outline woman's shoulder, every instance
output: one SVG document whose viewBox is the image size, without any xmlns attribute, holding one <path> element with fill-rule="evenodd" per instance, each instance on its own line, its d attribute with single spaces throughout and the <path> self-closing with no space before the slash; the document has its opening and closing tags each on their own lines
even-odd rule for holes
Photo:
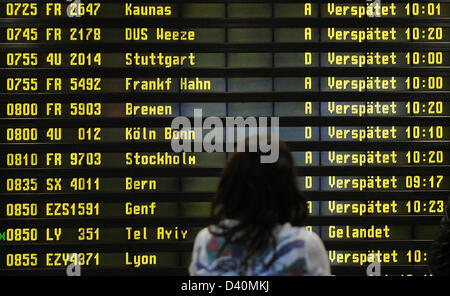
<svg viewBox="0 0 450 296">
<path fill-rule="evenodd" d="M 286 246 L 297 248 L 305 248 L 305 249 L 316 246 L 322 244 L 322 241 L 319 236 L 315 233 L 309 230 L 305 227 L 293 226 L 289 223 L 285 223 L 275 228 L 274 232 L 277 242 L 278 248 L 288 247 Z M 219 243 L 222 239 L 221 237 L 217 237 L 217 233 L 220 233 L 221 229 L 216 227 L 214 225 L 210 225 L 210 226 L 202 228 L 197 234 L 195 241 L 198 247 L 209 243 L 212 241 Z"/>
<path fill-rule="evenodd" d="M 311 238 L 312 237 L 317 236 L 315 233 L 310 231 L 303 226 L 294 226 L 293 227 L 291 223 L 286 223 L 277 227 L 276 232 L 281 236 L 286 236 Z"/>
<path fill-rule="evenodd" d="M 238 222 L 237 220 L 227 219 L 224 220 L 220 222 L 220 226 L 216 224 L 212 224 L 208 226 L 201 229 L 197 234 L 196 239 L 200 240 L 205 239 L 209 239 L 214 236 L 221 234 L 224 230 L 222 227 L 230 227 L 234 226 L 239 223 Z"/>
<path fill-rule="evenodd" d="M 196 237 L 196 241 L 202 241 L 207 240 L 211 237 L 210 228 L 211 227 L 204 227 L 197 233 Z"/>
<path fill-rule="evenodd" d="M 296 270 L 295 274 L 322 275 L 329 275 L 330 271 L 328 257 L 322 241 L 318 235 L 304 227 L 298 227 L 287 224 L 282 225 L 279 229 L 279 237 L 280 243 L 276 254 L 284 255 L 288 259 L 281 258 L 280 261 L 284 261 L 292 270 Z"/>
<path fill-rule="evenodd" d="M 195 240 L 195 244 L 197 247 L 201 247 L 205 245 L 210 243 L 217 244 L 223 240 L 223 238 L 219 235 L 222 230 L 214 225 L 209 225 L 209 226 L 202 228 L 197 234 Z"/>
<path fill-rule="evenodd" d="M 302 240 L 306 242 L 314 242 L 321 241 L 317 234 L 309 230 L 305 227 L 299 226 L 292 226 L 289 222 L 284 224 L 280 225 L 275 229 L 275 234 L 279 242 L 287 240 Z M 214 235 L 210 232 L 212 231 L 215 233 L 222 231 L 214 225 L 210 225 L 201 229 L 197 234 L 197 240 L 207 240 L 209 239 Z"/>
<path fill-rule="evenodd" d="M 293 226 L 289 223 L 285 223 L 277 228 L 276 231 L 277 236 L 280 240 L 287 239 L 298 239 L 308 241 L 315 241 L 320 240 L 319 236 L 315 233 L 309 230 L 305 227 L 299 226 Z"/>
</svg>

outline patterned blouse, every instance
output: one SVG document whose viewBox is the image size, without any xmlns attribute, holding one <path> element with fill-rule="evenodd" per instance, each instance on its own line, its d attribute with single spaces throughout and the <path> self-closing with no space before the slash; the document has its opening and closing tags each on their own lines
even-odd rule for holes
<svg viewBox="0 0 450 296">
<path fill-rule="evenodd" d="M 242 245 L 238 245 L 228 244 L 224 249 L 219 257 L 217 257 L 219 250 L 225 240 L 223 237 L 211 234 L 207 227 L 203 229 L 198 233 L 195 241 L 191 263 L 189 269 L 190 275 L 201 276 L 234 276 L 243 275 L 250 276 L 254 275 L 265 276 L 315 276 L 330 275 L 330 264 L 328 258 L 327 253 L 321 240 L 315 233 L 307 231 L 305 227 L 294 227 L 289 223 L 275 227 L 274 232 L 277 241 L 277 245 L 275 250 L 271 247 L 260 251 L 252 257 L 245 271 L 241 262 L 245 249 Z M 232 220 L 225 220 L 224 223 L 228 226 L 234 225 L 238 221 Z M 274 257 L 275 252 L 275 259 L 271 265 L 266 264 Z M 213 226 L 212 230 L 216 233 L 221 230 Z"/>
</svg>

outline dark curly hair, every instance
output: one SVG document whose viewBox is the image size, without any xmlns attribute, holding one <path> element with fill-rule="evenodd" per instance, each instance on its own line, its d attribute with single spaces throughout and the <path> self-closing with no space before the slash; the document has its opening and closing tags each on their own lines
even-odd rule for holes
<svg viewBox="0 0 450 296">
<path fill-rule="evenodd" d="M 273 236 L 273 229 L 277 225 L 289 222 L 293 225 L 302 226 L 307 216 L 307 206 L 306 201 L 298 189 L 297 184 L 294 160 L 286 144 L 279 140 L 279 159 L 273 163 L 261 163 L 261 155 L 266 155 L 258 149 L 254 152 L 249 152 L 249 137 L 245 142 L 245 152 L 233 152 L 228 161 L 222 173 L 217 192 L 211 206 L 211 213 L 214 229 L 210 226 L 209 231 L 214 235 L 224 237 L 225 242 L 218 251 L 219 257 L 227 244 L 244 244 L 246 250 L 242 264 L 246 269 L 250 259 L 255 253 L 271 244 L 275 250 L 277 242 Z M 233 226 L 227 226 L 220 222 L 225 219 L 233 219 L 239 222 Z M 267 266 L 271 265 L 275 259 L 275 253 Z M 268 137 L 269 142 L 273 140 Z"/>
</svg>

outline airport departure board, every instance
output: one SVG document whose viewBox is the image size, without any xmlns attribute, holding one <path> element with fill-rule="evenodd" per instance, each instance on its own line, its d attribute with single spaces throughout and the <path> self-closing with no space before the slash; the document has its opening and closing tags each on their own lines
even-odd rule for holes
<svg viewBox="0 0 450 296">
<path fill-rule="evenodd" d="M 201 109 L 203 117 L 213 116 L 225 120 L 230 117 L 279 118 L 279 136 L 290 148 L 295 159 L 299 186 L 308 200 L 307 228 L 323 238 L 334 275 L 364 275 L 372 253 L 378 254 L 382 275 L 428 275 L 428 250 L 434 238 L 450 192 L 450 1 L 240 1 L 236 0 L 158 1 L 103 1 L 0 0 L 0 273 L 6 275 L 65 275 L 67 267 L 77 256 L 82 275 L 187 275 L 195 234 L 210 223 L 210 205 L 229 152 L 174 152 L 170 145 L 173 139 L 199 136 L 171 128 L 172 119 L 182 116 L 192 120 L 196 109 Z"/>
</svg>

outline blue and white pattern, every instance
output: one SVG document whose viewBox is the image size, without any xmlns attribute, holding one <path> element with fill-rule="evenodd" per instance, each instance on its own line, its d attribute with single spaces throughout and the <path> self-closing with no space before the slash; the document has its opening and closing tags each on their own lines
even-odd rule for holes
<svg viewBox="0 0 450 296">
<path fill-rule="evenodd" d="M 330 266 L 327 253 L 320 238 L 315 234 L 306 230 L 304 227 L 294 227 L 289 223 L 275 227 L 274 232 L 277 243 L 276 251 L 271 246 L 257 253 L 251 259 L 245 271 L 241 263 L 245 250 L 242 245 L 227 245 L 220 256 L 221 257 L 217 257 L 219 251 L 225 240 L 223 237 L 212 235 L 207 228 L 202 229 L 198 234 L 195 240 L 192 261 L 189 269 L 190 275 L 205 276 L 236 276 L 240 275 L 281 276 L 324 275 L 330 275 Z M 238 222 L 234 220 L 225 220 L 224 224 L 230 226 Z M 267 266 L 274 255 L 275 251 L 275 260 L 271 265 Z M 214 233 L 220 230 L 213 228 Z"/>
</svg>

